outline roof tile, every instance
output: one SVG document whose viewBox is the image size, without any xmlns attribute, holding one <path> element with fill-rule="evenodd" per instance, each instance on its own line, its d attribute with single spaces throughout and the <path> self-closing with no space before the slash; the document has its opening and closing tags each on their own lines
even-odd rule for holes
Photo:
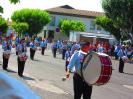
<svg viewBox="0 0 133 99">
<path fill-rule="evenodd" d="M 82 10 L 76 9 L 68 5 L 66 5 L 57 7 L 48 9 L 45 10 L 52 14 L 60 14 L 73 16 L 84 17 L 93 17 L 102 16 L 105 14 L 103 12 L 99 12 L 93 11 Z"/>
</svg>

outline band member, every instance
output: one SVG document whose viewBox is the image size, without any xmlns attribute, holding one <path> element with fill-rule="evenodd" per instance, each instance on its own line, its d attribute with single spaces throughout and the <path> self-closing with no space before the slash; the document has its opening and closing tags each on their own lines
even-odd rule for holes
<svg viewBox="0 0 133 99">
<path fill-rule="evenodd" d="M 37 49 L 37 47 L 33 39 L 31 39 L 30 48 L 30 59 L 33 60 L 34 60 L 34 56 Z"/>
<path fill-rule="evenodd" d="M 18 60 L 17 58 L 18 64 L 18 75 L 21 77 L 23 77 L 23 70 L 24 72 L 25 63 L 27 59 L 27 54 L 26 56 L 27 49 L 26 45 L 25 40 L 23 37 L 20 41 L 20 44 L 17 45 L 18 53 Z"/>
<path fill-rule="evenodd" d="M 56 54 L 58 46 L 56 41 L 55 40 L 52 46 L 52 49 L 53 57 L 56 58 Z"/>
<path fill-rule="evenodd" d="M 20 37 L 18 35 L 15 40 L 16 51 L 16 55 L 18 55 L 18 52 L 17 49 L 18 51 L 17 46 L 20 42 Z"/>
<path fill-rule="evenodd" d="M 75 65 L 75 70 L 73 78 L 74 90 L 74 99 L 80 99 L 82 94 L 83 94 L 83 99 L 91 99 L 92 90 L 92 86 L 90 86 L 85 82 L 81 76 L 81 65 L 83 64 L 83 60 L 85 56 L 85 54 L 89 53 L 88 52 L 90 43 L 88 42 L 85 43 L 81 45 L 81 50 L 78 51 L 73 54 L 70 60 L 69 64 L 67 68 L 66 77 L 69 78 L 70 74 L 70 72 Z"/>
<path fill-rule="evenodd" d="M 71 50 L 73 55 L 74 52 L 79 50 L 80 48 L 80 44 L 79 44 L 75 42 L 74 41 L 74 45 L 73 43 Z"/>
<path fill-rule="evenodd" d="M 44 38 L 43 38 L 40 44 L 41 50 L 41 54 L 44 55 L 45 50 L 47 46 L 47 43 Z"/>
<path fill-rule="evenodd" d="M 117 54 L 120 58 L 119 61 L 119 73 L 123 73 L 124 65 L 124 60 L 126 61 L 128 59 L 124 59 L 124 55 L 125 56 L 127 56 L 125 51 L 125 47 L 123 45 L 122 47 Z"/>
<path fill-rule="evenodd" d="M 7 70 L 8 64 L 9 59 L 11 50 L 11 45 L 9 39 L 9 37 L 6 37 L 5 40 L 2 45 L 3 53 L 3 70 Z"/>
<path fill-rule="evenodd" d="M 40 45 L 39 38 L 37 37 L 35 37 L 34 42 L 37 47 L 41 46 Z"/>
<path fill-rule="evenodd" d="M 67 48 L 67 43 L 68 42 L 64 41 L 62 47 L 62 59 L 64 60 L 65 59 L 65 55 Z"/>
<path fill-rule="evenodd" d="M 72 53 L 70 48 L 67 48 L 67 50 L 65 54 L 66 63 L 65 64 L 65 71 L 67 71 L 67 66 L 69 63 Z"/>
</svg>

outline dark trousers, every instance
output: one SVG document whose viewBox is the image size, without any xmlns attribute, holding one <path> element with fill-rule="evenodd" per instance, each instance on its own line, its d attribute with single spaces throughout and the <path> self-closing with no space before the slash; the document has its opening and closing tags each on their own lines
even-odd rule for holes
<svg viewBox="0 0 133 99">
<path fill-rule="evenodd" d="M 9 59 L 5 58 L 3 54 L 3 69 L 6 70 L 8 66 L 8 63 Z"/>
<path fill-rule="evenodd" d="M 92 90 L 92 86 L 89 86 L 79 75 L 75 73 L 73 77 L 74 91 L 74 99 L 80 99 L 83 93 L 83 99 L 91 99 Z"/>
<path fill-rule="evenodd" d="M 25 61 L 20 61 L 19 57 L 17 60 L 18 60 L 18 74 L 19 76 L 23 76 L 23 73 L 25 65 Z"/>
<path fill-rule="evenodd" d="M 41 54 L 44 55 L 45 49 L 47 47 L 42 47 Z"/>
<path fill-rule="evenodd" d="M 63 49 L 62 54 L 62 59 L 65 59 L 65 55 L 66 51 L 67 50 Z"/>
<path fill-rule="evenodd" d="M 34 60 L 35 50 L 34 50 L 30 48 L 30 57 L 33 61 Z"/>
<path fill-rule="evenodd" d="M 16 55 L 18 55 L 18 52 L 16 50 Z"/>
<path fill-rule="evenodd" d="M 119 63 L 119 72 L 122 73 L 123 73 L 124 65 L 124 60 L 123 62 L 122 58 L 120 58 Z"/>
<path fill-rule="evenodd" d="M 55 59 L 56 55 L 57 48 L 53 48 L 53 56 Z"/>
<path fill-rule="evenodd" d="M 67 67 L 69 63 L 66 59 L 65 67 L 65 71 L 67 71 Z"/>
</svg>

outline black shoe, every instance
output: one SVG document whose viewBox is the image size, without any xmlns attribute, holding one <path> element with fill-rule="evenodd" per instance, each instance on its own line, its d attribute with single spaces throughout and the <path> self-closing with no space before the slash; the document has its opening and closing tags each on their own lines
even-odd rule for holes
<svg viewBox="0 0 133 99">
<path fill-rule="evenodd" d="M 2 69 L 7 71 L 9 69 L 6 68 L 4 68 Z"/>
<path fill-rule="evenodd" d="M 32 60 L 33 60 L 33 58 L 29 58 Z"/>
<path fill-rule="evenodd" d="M 123 73 L 125 72 L 120 72 L 119 70 L 119 73 Z"/>
<path fill-rule="evenodd" d="M 25 77 L 23 75 L 19 75 L 18 73 L 19 77 Z"/>
</svg>

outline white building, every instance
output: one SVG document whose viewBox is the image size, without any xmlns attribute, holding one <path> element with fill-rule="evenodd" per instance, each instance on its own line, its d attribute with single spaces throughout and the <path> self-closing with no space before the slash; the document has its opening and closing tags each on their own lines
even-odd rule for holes
<svg viewBox="0 0 133 99">
<path fill-rule="evenodd" d="M 94 19 L 98 16 L 100 16 L 104 15 L 104 13 L 91 11 L 79 10 L 72 7 L 68 5 L 64 5 L 64 6 L 55 7 L 55 8 L 46 9 L 46 11 L 48 11 L 52 20 L 51 21 L 48 25 L 44 27 L 44 37 L 51 39 L 70 39 L 66 37 L 63 36 L 65 35 L 62 35 L 62 33 L 55 31 L 58 29 L 58 25 L 60 21 L 60 20 L 64 19 L 68 19 L 72 20 L 81 21 L 86 25 L 86 31 L 84 32 L 93 33 L 97 33 L 109 35 L 109 33 L 105 31 L 101 28 L 100 27 L 95 25 L 94 23 Z"/>
</svg>

